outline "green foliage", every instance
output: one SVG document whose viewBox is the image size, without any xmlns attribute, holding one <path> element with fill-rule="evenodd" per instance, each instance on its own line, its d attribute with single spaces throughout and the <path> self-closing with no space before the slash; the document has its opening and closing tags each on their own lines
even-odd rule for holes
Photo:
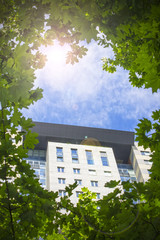
<svg viewBox="0 0 160 240">
<path fill-rule="evenodd" d="M 114 4 L 110 1 L 105 1 L 105 3 L 102 1 L 97 1 L 100 9 L 101 18 L 98 25 L 104 37 L 100 38 L 99 42 L 102 46 L 106 46 L 110 45 L 113 49 L 114 53 L 114 59 L 103 59 L 104 63 L 103 69 L 110 72 L 115 72 L 116 66 L 120 66 L 129 71 L 129 79 L 133 86 L 151 88 L 154 93 L 160 88 L 159 76 L 160 78 L 160 70 L 159 51 L 160 47 L 159 36 L 159 32 L 160 6 L 159 1 L 129 1 L 115 1 Z"/>
<path fill-rule="evenodd" d="M 82 189 L 83 193 L 79 196 L 79 200 L 76 206 L 70 205 L 65 206 L 68 211 L 69 208 L 69 211 L 62 223 L 61 228 L 63 228 L 62 232 L 65 237 L 70 240 L 75 239 L 81 240 L 82 239 L 96 239 L 94 240 L 103 239 L 117 239 L 115 240 L 124 239 L 129 239 L 133 240 L 140 239 L 160 239 L 159 238 L 160 202 L 158 198 L 157 199 L 158 193 L 155 198 L 155 192 L 153 188 L 149 189 L 150 184 L 148 182 L 145 186 L 143 183 L 131 183 L 127 182 L 123 184 L 124 193 L 118 188 L 111 193 L 105 196 L 99 201 L 95 200 L 95 194 L 91 192 L 85 188 Z"/>
<path fill-rule="evenodd" d="M 145 149 L 146 148 L 150 148 L 152 152 L 153 152 L 160 149 L 160 114 L 160 110 L 159 110 L 152 112 L 152 121 L 151 121 L 147 119 L 143 119 L 139 121 L 141 122 L 137 125 L 138 127 L 137 129 L 136 127 L 136 131 L 137 137 L 136 139 L 139 143 L 139 145 L 143 145 Z"/>
<path fill-rule="evenodd" d="M 41 236 L 45 236 L 45 231 L 49 228 L 49 224 L 52 223 L 55 216 L 55 212 L 57 208 L 56 202 L 57 194 L 51 193 L 45 190 L 43 190 L 38 181 L 35 179 L 34 172 L 26 162 L 21 159 L 26 158 L 27 149 L 20 144 L 17 145 L 13 143 L 12 139 L 15 138 L 17 143 L 22 139 L 22 132 L 17 130 L 21 116 L 21 115 L 16 106 L 5 109 L 3 107 L 0 112 L 0 137 L 1 141 L 0 148 L 0 213 L 1 216 L 0 221 L 0 233 L 1 239 L 33 239 L 41 234 Z M 35 144 L 34 138 L 29 131 L 30 137 L 25 139 L 25 145 L 30 146 Z M 30 120 L 26 120 L 26 125 L 23 117 L 24 126 L 29 126 Z M 53 229 L 53 223 L 50 227 L 51 232 Z"/>
<path fill-rule="evenodd" d="M 146 184 L 140 183 L 123 183 L 124 193 L 118 187 L 112 192 L 99 201 L 95 201 L 90 192 L 86 193 L 86 189 L 80 196 L 76 207 L 67 217 L 67 224 L 64 224 L 63 229 L 68 239 L 159 239 L 160 235 L 160 230 L 159 226 L 160 216 L 159 212 L 160 196 L 159 187 L 160 179 L 159 175 L 160 169 L 159 157 L 160 155 L 160 133 L 159 118 L 160 114 L 159 110 L 154 112 L 152 116 L 153 120 L 142 119 L 138 125 L 137 132 L 137 139 L 141 145 L 145 148 L 149 147 L 152 152 L 151 160 L 153 163 L 151 171 L 151 178 Z M 106 1 L 92 1 L 91 7 L 86 12 L 86 17 L 91 20 L 94 26 L 98 26 L 102 34 L 98 40 L 101 45 L 105 47 L 111 46 L 114 52 L 114 59 L 103 58 L 104 64 L 103 69 L 111 73 L 115 72 L 118 65 L 129 71 L 129 79 L 133 86 L 140 87 L 151 88 L 153 92 L 157 92 L 160 88 L 160 80 L 159 82 L 160 73 L 159 48 L 160 6 L 159 1 Z M 117 182 L 106 183 L 106 187 L 116 187 Z M 79 2 L 77 2 L 77 7 L 74 11 L 78 11 Z M 70 10 L 73 6 L 71 3 Z"/>
<path fill-rule="evenodd" d="M 116 187 L 120 182 L 120 181 L 111 180 L 111 181 L 106 183 L 105 186 L 105 187 L 112 188 Z"/>
<path fill-rule="evenodd" d="M 45 238 L 48 234 L 52 236 L 53 230 L 57 231 L 60 225 L 55 219 L 61 218 L 61 214 L 59 211 L 59 206 L 56 201 L 57 193 L 50 193 L 42 188 L 39 183 L 29 165 L 23 161 L 29 148 L 35 148 L 37 133 L 31 133 L 32 119 L 26 119 L 22 116 L 21 109 L 26 108 L 42 97 L 42 90 L 38 88 L 34 89 L 35 70 L 44 66 L 46 59 L 39 51 L 40 44 L 51 44 L 54 39 L 56 39 L 73 44 L 74 57 L 81 57 L 86 52 L 85 48 L 76 46 L 74 42 L 78 39 L 71 23 L 66 20 L 62 21 L 57 18 L 56 13 L 54 17 L 54 4 L 59 6 L 56 1 L 43 1 L 39 0 L 33 1 L 24 1 L 11 0 L 0 2 L 0 43 L 1 47 L 0 60 L 0 103 L 1 107 L 0 112 L 0 203 L 0 239 L 36 239 L 40 236 Z M 43 27 L 46 25 L 51 27 L 52 36 L 49 34 L 50 30 Z M 74 187 L 68 189 L 70 195 Z M 70 53 L 70 62 L 72 57 Z M 21 126 L 23 131 L 19 130 Z M 22 147 L 22 138 L 24 140 Z"/>
<path fill-rule="evenodd" d="M 107 183 L 105 187 L 116 188 L 101 200 L 96 200 L 96 194 L 91 192 L 84 188 L 76 207 L 72 204 L 69 198 L 72 194 L 76 184 L 66 187 L 67 196 L 57 201 L 58 194 L 43 190 L 30 167 L 23 159 L 27 157 L 28 148 L 33 148 L 37 142 L 35 133 L 31 133 L 32 119 L 26 119 L 22 116 L 21 109 L 26 108 L 42 97 L 42 89 L 34 89 L 35 70 L 44 66 L 46 57 L 40 53 L 39 48 L 42 44 L 46 46 L 53 43 L 54 38 L 62 44 L 67 43 L 71 45 L 72 51 L 68 53 L 67 62 L 73 64 L 86 54 L 86 48 L 78 43 L 85 40 L 88 44 L 93 39 L 105 47 L 111 46 L 114 52 L 114 59 L 103 58 L 104 64 L 103 69 L 111 73 L 116 72 L 116 67 L 120 66 L 129 71 L 129 79 L 133 86 L 151 88 L 153 92 L 157 92 L 160 87 L 160 62 L 159 55 L 160 43 L 159 39 L 160 19 L 160 3 L 156 0 L 151 1 L 127 0 L 114 1 L 106 0 L 90 0 L 86 1 L 80 0 L 62 0 L 58 1 L 52 0 L 8 0 L 0 2 L 0 94 L 0 179 L 0 239 L 36 239 L 40 237 L 47 239 L 64 239 L 63 235 L 69 239 L 87 239 L 91 240 L 112 239 L 119 240 L 156 239 L 160 239 L 160 230 L 159 226 L 160 218 L 160 163 L 159 159 L 160 153 L 160 110 L 153 112 L 152 120 L 142 119 L 138 125 L 137 132 L 137 139 L 145 148 L 149 147 L 152 152 L 151 161 L 153 162 L 150 179 L 146 184 L 138 183 L 123 183 L 123 189 L 114 181 Z M 61 207 L 66 208 L 67 214 L 61 212 Z M 97 38 L 98 28 L 102 34 Z M 20 143 L 25 136 L 23 147 Z M 62 232 L 58 234 L 60 228 Z M 22 127 L 23 131 L 18 129 Z"/>
<path fill-rule="evenodd" d="M 46 239 L 47 240 L 54 240 L 52 239 L 59 240 L 65 240 L 65 239 L 62 234 L 56 233 L 55 232 L 51 235 L 48 235 Z"/>
</svg>

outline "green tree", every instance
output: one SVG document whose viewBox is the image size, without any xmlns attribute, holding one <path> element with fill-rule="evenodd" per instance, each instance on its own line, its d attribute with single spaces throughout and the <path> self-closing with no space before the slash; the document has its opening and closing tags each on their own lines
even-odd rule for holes
<svg viewBox="0 0 160 240">
<path fill-rule="evenodd" d="M 160 230 L 159 226 L 160 218 L 160 196 L 159 192 L 160 176 L 160 165 L 159 161 L 160 151 L 160 111 L 158 110 L 153 112 L 152 116 L 152 120 L 144 119 L 140 120 L 136 132 L 139 145 L 143 145 L 145 149 L 149 146 L 152 152 L 151 159 L 153 163 L 151 170 L 151 179 L 145 184 L 140 183 L 138 184 L 123 183 L 125 192 L 120 195 L 119 188 L 99 201 L 95 202 L 90 192 L 83 194 L 74 210 L 70 207 L 71 212 L 68 216 L 68 220 L 63 229 L 66 234 L 68 239 L 160 239 Z M 147 88 L 151 88 L 153 92 L 158 92 L 160 88 L 160 61 L 159 56 L 160 44 L 159 40 L 160 18 L 160 2 L 155 0 L 137 1 L 106 1 L 98 0 L 89 2 L 87 9 L 87 3 L 83 6 L 84 1 L 76 1 L 77 5 L 81 6 L 81 12 L 85 12 L 85 18 L 82 17 L 81 29 L 85 21 L 87 27 L 87 19 L 92 22 L 92 26 L 93 32 L 98 25 L 101 35 L 98 39 L 94 38 L 100 44 L 105 47 L 111 46 L 114 52 L 113 59 L 103 58 L 104 64 L 103 69 L 112 73 L 116 72 L 116 67 L 120 66 L 129 71 L 129 80 L 133 86 Z M 76 23 L 79 9 L 75 7 L 75 2 L 71 5 L 67 2 L 72 14 L 68 20 L 74 19 Z M 63 20 L 63 14 L 67 14 L 67 7 L 66 10 L 62 9 L 57 13 L 59 18 Z M 80 39 L 86 34 L 82 28 Z"/>
<path fill-rule="evenodd" d="M 53 220 L 54 220 L 57 207 L 55 199 L 57 198 L 58 193 L 50 193 L 42 188 L 35 177 L 34 172 L 26 162 L 21 159 L 27 157 L 28 147 L 32 148 L 36 142 L 34 137 L 38 134 L 32 134 L 32 136 L 28 130 L 23 148 L 22 144 L 18 144 L 24 134 L 22 131 L 18 131 L 17 126 L 22 125 L 26 130 L 32 126 L 31 119 L 26 120 L 21 116 L 20 112 L 16 111 L 16 106 L 13 107 L 8 105 L 7 109 L 2 108 L 0 112 L 0 130 L 1 135 L 0 154 L 0 216 L 0 239 L 33 239 L 39 236 L 45 236 L 45 231 L 52 232 L 53 228 Z M 14 139 L 15 143 L 12 143 Z"/>
<path fill-rule="evenodd" d="M 114 4 L 109 1 L 105 1 L 104 5 L 101 5 L 102 15 L 102 22 L 101 26 L 104 33 L 107 37 L 107 41 L 104 40 L 100 41 L 103 46 L 111 45 L 113 49 L 114 53 L 114 59 L 104 59 L 104 69 L 110 72 L 114 72 L 116 70 L 116 66 L 120 66 L 129 71 L 129 80 L 133 86 L 140 87 L 151 88 L 153 92 L 157 92 L 160 87 L 160 81 L 159 83 L 160 73 L 160 68 L 159 51 L 160 47 L 159 38 L 159 30 L 160 6 L 159 1 L 150 1 L 115 1 Z"/>
<path fill-rule="evenodd" d="M 113 239 L 117 240 L 124 239 L 129 239 L 133 240 L 140 239 L 145 239 L 149 240 L 154 239 L 160 239 L 160 228 L 159 224 L 160 218 L 160 210 L 159 187 L 159 182 L 157 179 L 151 180 L 145 184 L 141 183 L 122 182 L 124 192 L 121 188 L 115 188 L 113 192 L 103 197 L 103 200 L 95 201 L 96 195 L 84 188 L 83 193 L 79 196 L 79 200 L 76 206 L 69 205 L 68 202 L 63 202 L 63 205 L 69 212 L 62 224 L 63 228 L 63 233 L 67 240 L 71 240 L 76 239 L 80 240 L 84 239 L 89 240 Z M 114 181 L 111 183 L 107 183 L 105 187 L 116 187 L 118 183 Z M 156 186 L 157 192 L 155 189 Z"/>
<path fill-rule="evenodd" d="M 160 195 L 159 191 L 160 177 L 160 110 L 152 112 L 152 120 L 145 119 L 141 119 L 136 130 L 137 140 L 145 148 L 149 147 L 152 151 L 151 160 L 153 163 L 151 170 L 151 177 L 147 183 L 123 183 L 124 193 L 121 193 L 119 189 L 115 189 L 113 193 L 109 194 L 99 201 L 95 203 L 93 197 L 89 197 L 91 193 L 85 193 L 80 197 L 79 202 L 74 210 L 68 217 L 68 223 L 65 229 L 68 239 L 160 239 L 160 229 L 159 225 L 160 219 Z M 153 92 L 157 92 L 160 88 L 160 67 L 159 53 L 160 47 L 159 43 L 160 15 L 160 5 L 159 1 L 94 1 L 97 5 L 97 9 L 88 9 L 87 17 L 95 23 L 96 21 L 102 34 L 98 41 L 104 47 L 112 46 L 114 53 L 114 58 L 110 59 L 104 58 L 104 64 L 103 69 L 112 73 L 116 71 L 116 67 L 120 66 L 129 71 L 129 80 L 133 86 L 147 88 L 151 88 Z"/>
<path fill-rule="evenodd" d="M 61 217 L 56 201 L 57 193 L 51 193 L 43 189 L 35 178 L 34 172 L 30 168 L 22 159 L 27 157 L 27 153 L 28 149 L 33 148 L 37 142 L 36 138 L 37 134 L 31 134 L 30 128 L 33 126 L 31 119 L 25 119 L 21 113 L 22 108 L 26 108 L 42 97 L 42 90 L 38 88 L 34 89 L 35 69 L 43 67 L 46 59 L 39 51 L 38 47 L 42 44 L 46 45 L 51 44 L 53 39 L 59 39 L 64 38 L 65 41 L 73 42 L 77 40 L 68 24 L 54 18 L 53 12 L 55 1 L 28 1 L 10 0 L 0 2 L 0 95 L 0 217 L 0 239 L 34 239 L 40 236 L 44 237 L 49 234 L 52 234 L 53 229 L 57 230 L 59 227 L 55 219 Z M 20 143 L 24 135 L 26 136 L 22 147 Z M 46 24 L 50 27 L 52 31 L 44 29 Z M 23 131 L 19 130 L 21 126 Z"/>
<path fill-rule="evenodd" d="M 153 122 L 146 119 L 141 120 L 137 129 L 138 143 L 151 148 L 153 164 L 151 178 L 146 184 L 124 184 L 125 191 L 123 195 L 118 188 L 98 202 L 93 194 L 84 189 L 84 193 L 80 198 L 79 203 L 74 207 L 69 198 L 74 186 L 67 189 L 69 196 L 61 199 L 60 203 L 56 203 L 57 193 L 51 193 L 41 188 L 32 171 L 22 159 L 26 157 L 27 149 L 34 147 L 36 134 L 31 134 L 30 130 L 32 123 L 30 119 L 25 119 L 21 113 L 21 108 L 26 108 L 42 97 L 42 89 L 34 89 L 35 69 L 43 67 L 46 59 L 39 51 L 39 45 L 52 44 L 55 38 L 62 44 L 67 43 L 71 45 L 72 51 L 68 53 L 67 62 L 74 63 L 86 53 L 86 48 L 78 44 L 83 40 L 89 42 L 93 39 L 105 47 L 112 46 L 114 53 L 114 59 L 104 59 L 104 70 L 111 72 L 116 71 L 116 67 L 120 66 L 129 71 L 129 79 L 133 86 L 151 88 L 154 93 L 160 88 L 160 83 L 159 79 L 160 69 L 159 51 L 160 47 L 159 35 L 160 23 L 160 4 L 158 0 L 130 0 L 111 1 L 105 0 L 62 0 L 58 1 L 50 0 L 0 0 L 0 101 L 1 105 L 0 114 L 0 194 L 0 239 L 35 239 L 40 236 L 44 238 L 48 235 L 53 238 L 60 227 L 68 239 L 160 239 L 159 221 L 160 222 L 159 165 L 160 147 L 159 143 L 160 137 L 160 111 L 153 112 Z M 17 145 L 25 134 L 24 147 L 13 144 L 12 137 Z M 62 214 L 59 207 L 65 207 L 69 214 Z M 101 35 L 97 38 L 98 27 Z M 25 131 L 19 131 L 20 125 Z"/>
</svg>

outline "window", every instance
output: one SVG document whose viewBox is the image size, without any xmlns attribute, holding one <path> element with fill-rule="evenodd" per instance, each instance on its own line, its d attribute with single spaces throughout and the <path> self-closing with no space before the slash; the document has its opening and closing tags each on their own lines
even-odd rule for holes
<svg viewBox="0 0 160 240">
<path fill-rule="evenodd" d="M 45 180 L 46 176 L 46 165 L 45 167 L 46 163 L 45 162 L 40 160 L 41 161 L 35 160 L 27 160 L 27 161 L 30 165 L 33 170 L 34 170 L 35 178 L 39 179 L 39 181 L 43 188 L 44 186 L 45 188 L 46 182 L 46 178 Z"/>
<path fill-rule="evenodd" d="M 57 161 L 59 162 L 63 162 L 63 149 L 61 147 L 57 147 L 56 149 L 57 157 Z"/>
<path fill-rule="evenodd" d="M 63 157 L 61 157 L 57 156 L 57 161 L 59 162 L 63 162 Z"/>
<path fill-rule="evenodd" d="M 44 163 L 46 162 L 40 161 L 40 167 L 45 167 L 46 164 Z"/>
<path fill-rule="evenodd" d="M 121 176 L 121 180 L 122 182 L 126 181 L 130 181 L 130 177 L 125 177 Z"/>
<path fill-rule="evenodd" d="M 63 156 L 63 148 L 61 147 L 56 147 L 57 156 Z"/>
<path fill-rule="evenodd" d="M 125 176 L 129 176 L 129 174 L 127 169 L 123 169 L 123 175 Z"/>
<path fill-rule="evenodd" d="M 33 169 L 34 168 L 40 168 L 40 162 L 38 161 L 34 161 Z"/>
<path fill-rule="evenodd" d="M 65 190 L 59 190 L 59 196 L 62 197 L 66 196 L 66 194 Z"/>
<path fill-rule="evenodd" d="M 82 180 L 78 179 L 73 180 L 79 185 L 82 185 Z"/>
<path fill-rule="evenodd" d="M 37 150 L 33 150 L 33 157 L 38 157 L 39 153 L 39 151 Z"/>
<path fill-rule="evenodd" d="M 76 174 L 80 174 L 80 169 L 76 168 L 73 168 L 73 173 Z"/>
<path fill-rule="evenodd" d="M 39 150 L 39 157 L 42 161 L 43 159 L 44 161 L 46 154 L 45 150 Z"/>
<path fill-rule="evenodd" d="M 89 165 L 94 165 L 93 156 L 92 155 L 92 151 L 86 150 L 86 155 L 87 161 Z"/>
<path fill-rule="evenodd" d="M 132 177 L 131 176 L 130 181 L 133 182 L 137 181 L 136 177 Z"/>
<path fill-rule="evenodd" d="M 45 178 L 45 169 L 40 169 L 40 177 L 41 177 Z"/>
<path fill-rule="evenodd" d="M 78 160 L 78 156 L 77 149 L 71 149 L 72 163 L 78 163 L 79 161 Z"/>
<path fill-rule="evenodd" d="M 128 169 L 128 174 L 129 172 L 130 177 L 135 177 L 135 174 L 133 169 Z"/>
<path fill-rule="evenodd" d="M 108 176 L 112 176 L 112 175 L 111 171 L 104 171 L 104 175 L 108 177 Z"/>
<path fill-rule="evenodd" d="M 151 153 L 148 151 L 141 151 L 141 155 L 149 156 Z"/>
<path fill-rule="evenodd" d="M 90 175 L 96 175 L 96 170 L 88 169 L 90 170 L 88 170 Z"/>
<path fill-rule="evenodd" d="M 125 164 L 119 164 L 118 167 L 119 172 L 120 176 L 122 182 L 130 180 L 128 181 L 132 182 L 136 181 L 136 177 L 134 171 L 131 167 L 131 165 Z"/>
<path fill-rule="evenodd" d="M 64 167 L 57 167 L 57 171 L 60 172 L 64 172 Z"/>
<path fill-rule="evenodd" d="M 45 186 L 46 185 L 45 180 L 46 179 L 41 179 L 39 180 L 42 186 Z"/>
<path fill-rule="evenodd" d="M 29 159 L 44 160 L 46 159 L 46 151 L 44 150 L 30 150 L 32 149 L 28 150 L 28 157 Z"/>
<path fill-rule="evenodd" d="M 82 194 L 82 192 L 78 191 L 76 191 L 76 197 L 79 197 L 80 194 Z"/>
<path fill-rule="evenodd" d="M 96 187 L 98 187 L 98 181 L 91 181 L 91 186 Z"/>
<path fill-rule="evenodd" d="M 34 163 L 34 162 L 30 160 L 28 160 L 28 165 L 29 163 L 32 168 Z"/>
<path fill-rule="evenodd" d="M 104 166 L 109 166 L 106 152 L 100 152 L 102 164 Z"/>
<path fill-rule="evenodd" d="M 65 184 L 65 178 L 58 178 L 58 183 L 61 184 Z"/>
<path fill-rule="evenodd" d="M 34 169 L 36 177 L 39 178 L 40 178 L 40 174 L 39 169 Z"/>
<path fill-rule="evenodd" d="M 152 165 L 152 162 L 149 160 L 144 160 L 144 163 L 147 165 Z"/>
<path fill-rule="evenodd" d="M 28 149 L 28 155 L 29 157 L 32 156 L 33 152 L 34 151 L 30 149 L 29 151 Z"/>
<path fill-rule="evenodd" d="M 97 193 L 97 199 L 100 199 L 100 193 Z"/>
<path fill-rule="evenodd" d="M 130 176 L 128 170 L 129 169 L 119 169 L 120 176 L 121 176 L 124 177 L 122 176 L 126 177 Z"/>
</svg>

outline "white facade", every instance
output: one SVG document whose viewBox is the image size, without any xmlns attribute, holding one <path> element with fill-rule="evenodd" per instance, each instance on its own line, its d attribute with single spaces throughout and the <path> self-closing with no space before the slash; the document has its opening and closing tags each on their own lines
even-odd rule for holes
<svg viewBox="0 0 160 240">
<path fill-rule="evenodd" d="M 105 187 L 104 188 L 105 183 L 111 180 L 120 180 L 120 176 L 112 148 L 103 147 L 97 146 L 91 146 L 75 144 L 60 143 L 54 142 L 48 142 L 46 157 L 46 172 L 47 178 L 46 180 L 47 184 L 46 186 L 49 191 L 59 191 L 60 196 L 64 194 L 64 190 L 67 185 L 72 184 L 76 181 L 80 184 L 75 190 L 73 195 L 71 199 L 74 203 L 78 197 L 78 193 L 81 192 L 81 188 L 86 187 L 93 192 L 97 193 L 97 198 L 102 198 L 102 196 L 108 194 L 111 190 Z M 86 151 L 89 151 L 89 155 L 92 156 L 93 161 L 89 160 L 89 165 L 87 160 Z M 77 153 L 78 159 L 72 159 L 72 150 Z M 102 162 L 101 156 L 105 156 L 106 154 L 107 160 L 107 164 Z M 57 156 L 57 149 L 62 149 L 62 153 L 60 157 Z"/>
<path fill-rule="evenodd" d="M 58 191 L 60 196 L 65 196 L 65 187 L 72 184 L 76 181 L 78 184 L 71 198 L 73 203 L 77 202 L 79 193 L 81 193 L 83 187 L 87 187 L 91 191 L 97 194 L 97 200 L 108 194 L 112 189 L 104 187 L 105 183 L 112 180 L 121 181 L 132 181 L 144 182 L 149 179 L 149 171 L 151 167 L 152 163 L 149 161 L 151 153 L 149 149 L 144 150 L 142 147 L 138 147 L 138 144 L 132 147 L 130 158 L 132 164 L 117 164 L 114 154 L 113 149 L 108 147 L 65 143 L 48 141 L 47 147 L 46 151 L 42 150 L 29 150 L 28 154 L 28 158 L 26 160 L 31 166 L 35 170 L 35 174 L 44 188 L 54 192 Z"/>
<path fill-rule="evenodd" d="M 36 127 L 32 130 L 39 133 L 39 145 L 36 146 L 36 149 L 28 151 L 28 157 L 26 160 L 31 166 L 35 170 L 35 174 L 42 186 L 50 191 L 58 192 L 60 197 L 65 195 L 65 187 L 72 184 L 76 181 L 78 184 L 71 198 L 72 202 L 76 202 L 78 200 L 78 196 L 81 192 L 83 187 L 87 187 L 91 191 L 97 194 L 97 200 L 108 194 L 112 189 L 104 187 L 105 183 L 114 180 L 128 181 L 132 182 L 136 181 L 141 182 L 146 182 L 149 178 L 149 172 L 152 163 L 149 161 L 151 153 L 149 149 L 145 150 L 136 144 L 134 146 L 134 133 L 114 130 L 100 129 L 75 126 L 40 123 L 36 122 Z"/>
<path fill-rule="evenodd" d="M 141 146 L 138 146 L 138 143 L 135 143 L 135 146 L 132 147 L 131 155 L 130 159 L 131 158 L 132 165 L 138 182 L 145 182 L 149 179 L 150 169 L 152 165 L 152 162 L 150 162 L 150 158 L 151 152 L 149 148 L 145 149 Z"/>
</svg>

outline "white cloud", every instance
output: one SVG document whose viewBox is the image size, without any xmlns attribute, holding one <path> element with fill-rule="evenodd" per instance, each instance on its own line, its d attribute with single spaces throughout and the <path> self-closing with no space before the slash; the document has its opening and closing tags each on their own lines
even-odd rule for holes
<svg viewBox="0 0 160 240">
<path fill-rule="evenodd" d="M 38 71 L 37 75 L 38 79 L 38 83 L 42 86 L 46 85 L 54 91 L 58 91 L 61 93 L 65 91 L 72 92 L 73 97 L 78 100 L 81 99 L 87 100 L 91 96 L 96 94 L 101 87 L 102 81 L 100 81 L 100 77 L 102 70 L 102 63 L 100 60 L 104 55 L 104 54 L 109 56 L 113 55 L 111 49 L 105 51 L 103 55 L 103 48 L 99 46 L 92 42 L 89 46 L 89 50 L 87 55 L 80 59 L 79 63 L 74 65 L 69 64 L 65 65 L 65 57 L 69 49 L 70 48 L 66 46 L 62 48 L 56 44 L 54 47 L 49 47 L 47 50 L 47 55 L 49 60 L 46 64 L 44 69 Z M 57 51 L 58 49 L 59 55 L 58 60 L 56 60 L 58 55 Z M 54 59 L 54 50 L 56 53 Z"/>
<path fill-rule="evenodd" d="M 160 107 L 160 98 L 158 94 L 152 94 L 151 90 L 139 89 L 131 86 L 128 80 L 128 72 L 118 68 L 116 73 L 110 75 L 102 70 L 102 63 L 100 59 L 105 56 L 109 57 L 113 56 L 111 49 L 104 49 L 96 44 L 94 41 L 88 47 L 89 49 L 88 54 L 76 64 L 74 66 L 65 64 L 65 55 L 69 47 L 60 48 L 56 43 L 54 47 L 47 48 L 49 60 L 44 69 L 38 71 L 36 84 L 44 89 L 44 98 L 29 109 L 25 114 L 30 115 L 34 120 L 41 121 L 80 125 L 128 130 L 134 128 L 138 118 L 147 117 L 151 116 L 151 111 L 159 107 Z M 53 53 L 55 53 L 56 58 L 53 57 Z M 130 127 L 126 125 L 130 123 Z"/>
</svg>

